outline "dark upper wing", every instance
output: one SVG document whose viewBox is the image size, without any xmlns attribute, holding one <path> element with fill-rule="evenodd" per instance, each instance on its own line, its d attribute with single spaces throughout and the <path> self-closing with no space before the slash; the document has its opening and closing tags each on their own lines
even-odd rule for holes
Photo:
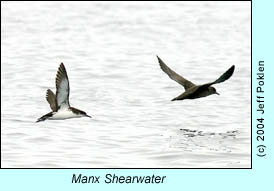
<svg viewBox="0 0 274 191">
<path fill-rule="evenodd" d="M 52 111 L 56 111 L 56 98 L 54 93 L 49 89 L 47 91 L 46 98 L 48 102 L 49 103 L 52 110 Z"/>
<path fill-rule="evenodd" d="M 233 74 L 235 69 L 235 65 L 232 65 L 226 72 L 221 75 L 218 79 L 213 82 L 206 84 L 203 85 L 207 86 L 211 86 L 211 85 L 223 82 L 229 79 L 232 75 Z"/>
<path fill-rule="evenodd" d="M 172 79 L 182 85 L 185 89 L 185 90 L 193 86 L 195 86 L 195 84 L 194 84 L 190 81 L 186 80 L 186 79 L 179 75 L 168 67 L 161 59 L 157 56 L 161 69 Z"/>
<path fill-rule="evenodd" d="M 56 76 L 56 105 L 58 110 L 61 107 L 69 107 L 69 93 L 70 91 L 69 82 L 66 70 L 63 63 L 61 63 Z"/>
<path fill-rule="evenodd" d="M 231 77 L 234 72 L 235 68 L 235 65 L 232 66 L 224 73 L 216 80 L 215 81 L 214 83 L 213 81 L 214 84 L 223 82 L 227 80 Z"/>
</svg>

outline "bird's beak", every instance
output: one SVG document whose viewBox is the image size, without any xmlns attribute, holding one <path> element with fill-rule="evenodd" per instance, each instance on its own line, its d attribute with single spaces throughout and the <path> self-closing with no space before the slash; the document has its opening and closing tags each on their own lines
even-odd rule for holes
<svg viewBox="0 0 274 191">
<path fill-rule="evenodd" d="M 85 116 L 91 118 L 92 118 L 92 117 L 86 114 Z"/>
<path fill-rule="evenodd" d="M 216 93 L 217 95 L 221 95 L 217 92 Z"/>
</svg>

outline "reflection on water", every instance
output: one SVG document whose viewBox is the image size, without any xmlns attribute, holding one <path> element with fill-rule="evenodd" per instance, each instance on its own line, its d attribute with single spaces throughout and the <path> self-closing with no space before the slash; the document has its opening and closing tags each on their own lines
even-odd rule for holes
<svg viewBox="0 0 274 191">
<path fill-rule="evenodd" d="M 190 168 L 201 167 L 250 167 L 250 11 L 250 2 L 145 2 L 120 2 L 116 3 L 106 2 L 2 2 L 1 15 L 2 19 L 1 28 L 1 119 L 2 167 L 66 167 L 75 168 L 110 167 Z M 55 90 L 55 77 L 58 66 L 61 62 L 65 63 L 70 82 L 70 104 L 85 111 L 93 117 L 35 123 L 36 119 L 50 111 L 45 95 L 48 88 Z M 161 70 L 157 61 L 156 53 L 175 71 L 197 84 L 214 80 L 232 65 L 236 65 L 235 73 L 228 81 L 214 86 L 221 95 L 217 96 L 213 95 L 202 99 L 171 102 L 170 100 L 183 92 L 183 88 L 171 79 Z"/>
<path fill-rule="evenodd" d="M 175 136 L 171 138 L 177 142 L 172 146 L 179 148 L 179 147 L 183 148 L 187 148 L 187 146 L 189 151 L 189 149 L 192 151 L 198 148 L 202 147 L 206 148 L 210 150 L 230 152 L 232 151 L 229 148 L 229 142 L 237 141 L 238 138 L 237 135 L 240 134 L 237 130 L 224 132 L 225 133 L 205 132 L 197 130 L 181 129 L 180 128 L 180 132 Z"/>
<path fill-rule="evenodd" d="M 188 137 L 205 136 L 212 136 L 216 138 L 217 137 L 222 137 L 220 138 L 224 139 L 228 137 L 231 137 L 236 138 L 236 136 L 239 132 L 236 130 L 232 131 L 228 131 L 224 133 L 207 132 L 205 132 L 197 130 L 184 129 L 180 129 L 183 134 L 184 135 Z"/>
</svg>

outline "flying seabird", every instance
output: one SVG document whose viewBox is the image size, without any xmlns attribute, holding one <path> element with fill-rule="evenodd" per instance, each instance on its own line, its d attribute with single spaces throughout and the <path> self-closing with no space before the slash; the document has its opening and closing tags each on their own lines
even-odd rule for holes
<svg viewBox="0 0 274 191">
<path fill-rule="evenodd" d="M 224 73 L 216 80 L 213 82 L 208 83 L 201 85 L 195 85 L 195 84 L 179 75 L 168 67 L 161 59 L 157 56 L 161 69 L 173 80 L 177 82 L 182 85 L 185 89 L 185 92 L 171 100 L 171 101 L 189 99 L 194 99 L 208 96 L 214 94 L 220 95 L 212 85 L 223 82 L 230 78 L 234 72 L 235 66 L 233 65 Z"/>
<path fill-rule="evenodd" d="M 59 120 L 73 118 L 86 117 L 90 117 L 91 119 L 91 116 L 87 115 L 86 112 L 80 110 L 70 106 L 69 101 L 69 94 L 70 92 L 69 81 L 65 67 L 63 63 L 61 63 L 58 70 L 56 77 L 56 96 L 49 88 L 47 91 L 46 98 L 52 110 L 51 112 L 39 118 L 36 122 L 38 122 L 46 120 Z"/>
</svg>

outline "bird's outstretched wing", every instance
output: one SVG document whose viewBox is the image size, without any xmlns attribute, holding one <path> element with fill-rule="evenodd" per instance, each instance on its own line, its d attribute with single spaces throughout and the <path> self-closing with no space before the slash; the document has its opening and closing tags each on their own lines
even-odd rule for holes
<svg viewBox="0 0 274 191">
<path fill-rule="evenodd" d="M 218 79 L 213 82 L 205 84 L 204 85 L 210 86 L 214 84 L 221 83 L 229 79 L 233 74 L 235 69 L 235 65 L 232 65 L 226 72 L 221 75 Z"/>
<path fill-rule="evenodd" d="M 205 89 L 212 85 L 223 82 L 229 79 L 232 75 L 235 69 L 235 66 L 234 65 L 232 66 L 224 73 L 216 80 L 213 82 L 201 85 L 202 86 L 199 86 L 198 90 Z"/>
<path fill-rule="evenodd" d="M 69 81 L 65 67 L 63 63 L 61 63 L 58 70 L 56 77 L 56 102 L 57 110 L 60 108 L 66 108 L 70 107 L 69 102 L 69 94 L 70 92 Z"/>
<path fill-rule="evenodd" d="M 56 98 L 54 93 L 49 89 L 47 91 L 46 98 L 52 110 L 52 111 L 56 111 L 57 107 L 56 109 Z"/>
<path fill-rule="evenodd" d="M 185 89 L 186 90 L 191 87 L 194 86 L 195 86 L 195 84 L 179 75 L 168 67 L 161 59 L 157 56 L 161 69 L 173 80 L 177 82 L 182 85 Z"/>
</svg>

